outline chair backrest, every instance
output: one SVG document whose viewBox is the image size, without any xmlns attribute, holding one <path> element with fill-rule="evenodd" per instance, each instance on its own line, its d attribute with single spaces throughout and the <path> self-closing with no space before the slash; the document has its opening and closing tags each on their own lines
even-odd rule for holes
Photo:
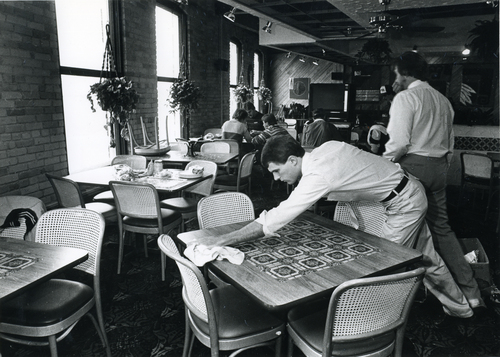
<svg viewBox="0 0 500 357">
<path fill-rule="evenodd" d="M 255 213 L 253 204 L 250 198 L 245 194 L 238 192 L 225 192 L 211 195 L 203 198 L 198 202 L 197 213 L 199 224 L 201 229 L 214 227 L 234 223 L 247 221 L 255 219 Z"/>
<path fill-rule="evenodd" d="M 82 249 L 88 252 L 89 258 L 74 268 L 96 276 L 99 274 L 101 250 L 105 226 L 105 222 L 103 216 L 99 213 L 91 210 L 80 208 L 64 208 L 47 211 L 40 218 L 37 225 L 37 229 L 35 237 L 36 242 L 65 247 L 70 247 Z"/>
<path fill-rule="evenodd" d="M 110 181 L 109 183 L 114 197 L 117 211 L 120 216 L 127 216 L 135 218 L 152 219 L 157 219 L 161 221 L 160 204 L 158 193 L 155 187 L 151 184 L 122 181 Z"/>
<path fill-rule="evenodd" d="M 230 153 L 230 144 L 226 142 L 220 141 L 216 141 L 212 142 L 207 142 L 202 144 L 200 150 L 201 152 L 206 153 Z"/>
<path fill-rule="evenodd" d="M 215 180 L 217 175 L 217 166 L 214 162 L 203 160 L 196 160 L 189 162 L 186 166 L 186 170 L 195 165 L 204 167 L 204 175 L 212 175 L 212 178 L 204 180 L 198 184 L 185 189 L 186 192 L 188 192 L 200 195 L 205 196 L 212 194 Z"/>
<path fill-rule="evenodd" d="M 239 188 L 240 184 L 240 180 L 251 176 L 254 162 L 255 154 L 256 156 L 256 151 L 252 151 L 244 155 L 241 160 L 239 165 L 238 174 L 238 181 L 237 185 Z"/>
<path fill-rule="evenodd" d="M 491 158 L 484 154 L 468 152 L 462 152 L 460 155 L 461 159 L 462 169 L 462 177 L 473 176 L 471 177 L 490 179 L 493 175 L 494 162 Z"/>
<path fill-rule="evenodd" d="M 214 141 L 219 142 L 225 142 L 229 144 L 230 146 L 230 153 L 239 153 L 240 149 L 240 145 L 239 142 L 233 139 L 217 139 Z"/>
<path fill-rule="evenodd" d="M 367 340 L 397 329 L 404 329 L 415 296 L 424 274 L 425 268 L 419 268 L 411 271 L 379 277 L 365 278 L 348 281 L 338 286 L 332 294 L 329 304 L 323 342 L 323 356 L 331 356 L 332 345 L 337 341 L 344 341 Z M 396 349 L 400 349 L 402 344 L 403 332 L 395 334 L 400 341 L 396 341 Z"/>
<path fill-rule="evenodd" d="M 347 225 L 360 230 L 374 235 L 380 237 L 382 236 L 382 227 L 387 218 L 383 204 L 378 202 L 362 202 L 354 201 L 352 202 L 338 202 L 336 206 L 333 220 L 342 224 Z"/>
<path fill-rule="evenodd" d="M 214 309 L 206 281 L 203 276 L 200 269 L 187 259 L 181 256 L 175 243 L 170 236 L 163 234 L 158 239 L 158 245 L 162 252 L 175 261 L 179 269 L 183 284 L 183 292 L 182 296 L 187 309 L 199 318 L 208 323 L 215 323 L 215 318 Z"/>
<path fill-rule="evenodd" d="M 147 164 L 147 160 L 145 156 L 137 155 L 118 155 L 114 157 L 112 161 L 112 165 L 120 164 L 124 164 L 130 167 L 135 170 L 141 170 L 146 169 Z"/>
<path fill-rule="evenodd" d="M 77 183 L 71 180 L 49 174 L 45 174 L 51 184 L 53 188 L 60 208 L 69 208 L 80 207 L 85 208 L 85 204 L 83 196 L 79 187 Z"/>
</svg>

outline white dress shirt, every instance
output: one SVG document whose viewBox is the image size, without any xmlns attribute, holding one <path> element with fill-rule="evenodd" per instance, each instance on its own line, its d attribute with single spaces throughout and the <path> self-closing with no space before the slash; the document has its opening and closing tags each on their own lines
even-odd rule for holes
<svg viewBox="0 0 500 357">
<path fill-rule="evenodd" d="M 409 85 L 407 89 L 400 92 L 395 96 L 390 109 L 390 120 L 387 128 L 389 139 L 385 146 L 383 157 L 397 162 L 403 155 L 412 154 L 433 157 L 443 157 L 452 152 L 454 143 L 453 126 L 454 111 L 448 99 L 438 91 L 433 88 L 426 82 L 416 80 Z"/>
<path fill-rule="evenodd" d="M 343 142 L 329 141 L 309 153 L 305 153 L 302 162 L 302 176 L 298 185 L 292 192 L 287 200 L 283 201 L 280 205 L 268 211 L 263 211 L 256 221 L 261 224 L 266 235 L 272 234 L 304 212 L 321 198 L 326 196 L 328 200 L 341 201 L 372 201 L 379 202 L 385 199 L 401 180 L 404 173 L 400 166 L 380 157 L 364 151 Z"/>
</svg>

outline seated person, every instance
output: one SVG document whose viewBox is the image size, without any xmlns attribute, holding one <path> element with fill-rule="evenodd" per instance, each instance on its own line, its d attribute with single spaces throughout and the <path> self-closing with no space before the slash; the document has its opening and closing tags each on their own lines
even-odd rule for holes
<svg viewBox="0 0 500 357">
<path fill-rule="evenodd" d="M 276 117 L 272 114 L 265 114 L 262 118 L 263 128 L 264 126 L 264 131 L 260 132 L 260 134 L 254 137 L 251 142 L 257 150 L 261 150 L 264 145 L 269 138 L 277 135 L 290 135 L 288 131 L 284 128 L 278 125 Z"/>
<path fill-rule="evenodd" d="M 247 123 L 248 129 L 251 130 L 263 131 L 264 127 L 261 120 L 263 116 L 263 114 L 257 111 L 255 108 L 254 104 L 251 102 L 247 102 L 243 105 L 248 114 Z"/>
<path fill-rule="evenodd" d="M 243 138 L 249 143 L 251 142 L 252 138 L 249 132 L 245 122 L 249 114 L 243 109 L 237 109 L 230 120 L 225 122 L 222 126 L 222 139 L 233 139 L 237 141 L 241 145 Z"/>
<path fill-rule="evenodd" d="M 317 147 L 330 140 L 342 141 L 342 137 L 335 126 L 325 121 L 324 117 L 324 113 L 323 109 L 319 108 L 313 111 L 313 122 L 305 124 L 303 129 L 302 138 L 302 146 L 311 147 Z"/>
</svg>

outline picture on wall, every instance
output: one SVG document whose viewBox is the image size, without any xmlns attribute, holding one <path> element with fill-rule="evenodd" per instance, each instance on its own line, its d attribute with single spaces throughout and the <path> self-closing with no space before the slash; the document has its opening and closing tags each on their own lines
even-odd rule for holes
<svg viewBox="0 0 500 357">
<path fill-rule="evenodd" d="M 305 99 L 305 100 L 309 99 L 309 94 L 310 78 L 290 78 L 289 85 L 289 95 L 290 99 Z"/>
</svg>

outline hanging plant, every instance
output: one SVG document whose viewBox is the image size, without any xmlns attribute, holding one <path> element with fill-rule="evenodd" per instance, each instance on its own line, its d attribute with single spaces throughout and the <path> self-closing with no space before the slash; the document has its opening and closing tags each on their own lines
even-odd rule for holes
<svg viewBox="0 0 500 357">
<path fill-rule="evenodd" d="M 257 92 L 259 100 L 262 100 L 263 102 L 268 104 L 271 103 L 272 97 L 272 91 L 268 88 L 261 84 L 261 85 L 257 90 Z"/>
<path fill-rule="evenodd" d="M 194 82 L 189 80 L 186 78 L 177 78 L 174 82 L 170 90 L 170 98 L 167 100 L 171 108 L 171 112 L 176 112 L 176 111 L 185 109 L 190 110 L 194 110 L 198 108 L 199 100 L 201 97 L 201 92 L 200 88 L 196 86 Z"/>
<path fill-rule="evenodd" d="M 249 101 L 253 96 L 253 91 L 245 84 L 241 82 L 233 89 L 233 93 L 238 103 L 245 103 Z"/>
<path fill-rule="evenodd" d="M 357 53 L 357 57 L 361 59 L 366 57 L 373 62 L 378 64 L 383 63 L 387 63 L 391 61 L 391 56 L 392 51 L 390 48 L 388 41 L 379 38 L 375 38 L 367 41 L 363 46 Z"/>
<path fill-rule="evenodd" d="M 132 81 L 128 81 L 125 77 L 103 78 L 99 83 L 92 84 L 86 98 L 91 102 L 91 110 L 95 113 L 94 98 L 97 100 L 97 103 L 102 110 L 110 113 L 112 118 L 122 125 L 125 125 L 131 113 L 135 112 L 136 107 L 139 97 L 133 85 Z"/>
<path fill-rule="evenodd" d="M 499 25 L 498 20 L 494 19 L 490 21 L 486 20 L 479 20 L 475 22 L 475 27 L 469 31 L 469 45 L 472 52 L 477 54 L 480 58 L 485 60 L 490 59 L 494 59 L 498 60 L 499 32 L 498 27 Z"/>
</svg>

